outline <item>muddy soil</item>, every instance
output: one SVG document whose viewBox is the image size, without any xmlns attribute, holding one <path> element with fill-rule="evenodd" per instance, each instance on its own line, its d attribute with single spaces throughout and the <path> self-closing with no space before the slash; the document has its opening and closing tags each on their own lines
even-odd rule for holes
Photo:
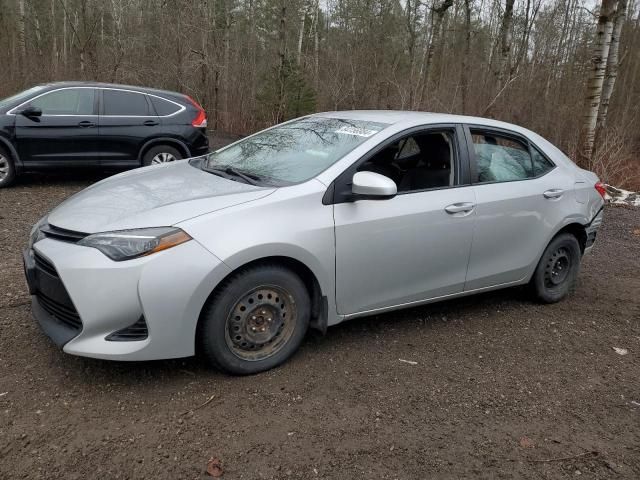
<svg viewBox="0 0 640 480">
<path fill-rule="evenodd" d="M 311 333 L 296 356 L 279 369 L 252 377 L 234 378 L 208 369 L 197 359 L 122 364 L 63 355 L 39 330 L 31 316 L 20 256 L 32 224 L 66 197 L 102 177 L 98 174 L 75 174 L 71 177 L 30 176 L 11 189 L 0 190 L 0 479 L 204 479 L 208 459 L 218 457 L 227 479 L 299 479 L 552 478 L 640 478 L 640 209 L 610 207 L 593 253 L 585 258 L 575 294 L 559 304 L 545 306 L 532 303 L 522 289 L 512 289 L 348 322 L 329 329 L 327 336 Z M 617 354 L 613 347 L 627 349 L 627 355 Z"/>
</svg>

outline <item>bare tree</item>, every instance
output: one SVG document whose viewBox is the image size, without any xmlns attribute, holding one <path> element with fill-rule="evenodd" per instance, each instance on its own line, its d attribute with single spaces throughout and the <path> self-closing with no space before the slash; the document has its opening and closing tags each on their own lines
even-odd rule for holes
<svg viewBox="0 0 640 480">
<path fill-rule="evenodd" d="M 584 122 L 582 126 L 580 160 L 584 164 L 590 160 L 593 152 L 597 121 L 609 52 L 613 27 L 613 17 L 618 0 L 602 0 L 599 14 L 592 60 L 592 67 L 590 77 L 588 81 L 585 105 Z"/>
</svg>

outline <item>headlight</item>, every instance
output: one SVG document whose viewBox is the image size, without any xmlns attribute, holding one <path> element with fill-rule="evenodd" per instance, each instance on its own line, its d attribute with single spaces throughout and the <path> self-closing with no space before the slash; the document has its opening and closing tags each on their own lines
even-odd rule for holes
<svg viewBox="0 0 640 480">
<path fill-rule="evenodd" d="M 150 228 L 99 233 L 88 236 L 79 241 L 78 245 L 96 248 L 114 261 L 122 261 L 144 256 L 170 248 L 191 240 L 190 236 L 180 229 L 171 227 L 160 227 L 158 228 Z"/>
<path fill-rule="evenodd" d="M 44 234 L 41 231 L 41 227 L 47 224 L 47 216 L 42 218 L 32 227 L 29 238 L 29 249 L 31 249 L 35 243 L 44 238 Z"/>
</svg>

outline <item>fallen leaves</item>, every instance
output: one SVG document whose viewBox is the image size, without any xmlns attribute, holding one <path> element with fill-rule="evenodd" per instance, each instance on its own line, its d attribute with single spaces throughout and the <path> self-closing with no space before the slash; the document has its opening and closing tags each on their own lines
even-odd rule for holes
<svg viewBox="0 0 640 480">
<path fill-rule="evenodd" d="M 616 347 L 612 347 L 612 348 L 618 355 L 622 355 L 623 356 L 628 354 L 628 350 L 623 348 Z"/>
<path fill-rule="evenodd" d="M 208 462 L 206 472 L 212 477 L 217 478 L 222 477 L 223 473 L 222 464 L 220 459 L 216 457 L 212 457 Z"/>
<path fill-rule="evenodd" d="M 524 436 L 520 439 L 519 443 L 522 448 L 534 448 L 535 446 L 534 442 L 529 438 L 525 436 Z"/>
</svg>

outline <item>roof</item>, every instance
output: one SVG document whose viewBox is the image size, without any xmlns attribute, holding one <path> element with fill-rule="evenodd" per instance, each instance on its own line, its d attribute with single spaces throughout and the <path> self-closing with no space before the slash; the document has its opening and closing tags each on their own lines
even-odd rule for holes
<svg viewBox="0 0 640 480">
<path fill-rule="evenodd" d="M 152 93 L 175 96 L 176 95 L 184 95 L 179 92 L 146 87 L 102 82 L 80 81 L 62 81 L 58 82 L 53 82 L 42 84 L 42 86 L 47 88 L 76 87 L 90 87 L 111 88 L 115 88 L 148 93 Z"/>
<path fill-rule="evenodd" d="M 522 127 L 505 122 L 487 118 L 440 113 L 413 111 L 385 110 L 353 110 L 349 111 L 338 111 L 317 113 L 315 116 L 320 116 L 334 118 L 368 121 L 390 124 L 404 123 L 406 127 L 429 124 L 444 123 L 463 123 L 475 125 L 489 126 L 511 130 L 527 134 L 534 133 Z"/>
</svg>

